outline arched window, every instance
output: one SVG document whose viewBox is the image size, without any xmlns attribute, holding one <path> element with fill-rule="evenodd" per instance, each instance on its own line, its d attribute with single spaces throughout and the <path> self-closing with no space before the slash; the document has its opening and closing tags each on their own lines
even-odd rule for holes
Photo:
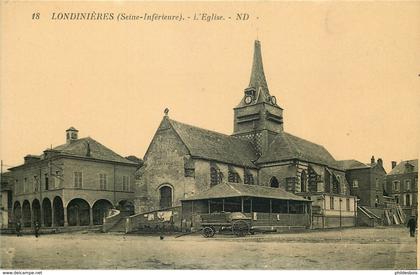
<svg viewBox="0 0 420 275">
<path fill-rule="evenodd" d="M 211 186 L 217 185 L 219 182 L 220 177 L 219 176 L 219 172 L 217 168 L 215 167 L 210 167 L 210 172 Z"/>
<path fill-rule="evenodd" d="M 167 208 L 172 207 L 172 188 L 168 186 L 163 186 L 159 189 L 160 195 L 160 208 Z"/>
<path fill-rule="evenodd" d="M 300 181 L 301 179 L 301 192 L 307 192 L 307 179 L 306 172 L 304 171 L 302 171 Z"/>
<path fill-rule="evenodd" d="M 279 183 L 276 177 L 272 177 L 270 181 L 270 186 L 274 188 L 278 188 L 279 187 Z"/>
</svg>

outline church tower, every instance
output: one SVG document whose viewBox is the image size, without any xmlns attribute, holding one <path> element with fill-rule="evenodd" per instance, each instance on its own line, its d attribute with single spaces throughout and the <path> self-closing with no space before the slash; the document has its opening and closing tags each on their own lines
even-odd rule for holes
<svg viewBox="0 0 420 275">
<path fill-rule="evenodd" d="M 237 137 L 250 140 L 253 144 L 259 155 L 263 154 L 275 136 L 283 131 L 283 109 L 278 105 L 275 97 L 270 95 L 263 67 L 260 41 L 256 40 L 254 46 L 254 52 L 252 68 L 250 80 L 248 87 L 244 90 L 244 94 L 238 106 L 234 108 L 234 131 L 233 135 Z"/>
</svg>

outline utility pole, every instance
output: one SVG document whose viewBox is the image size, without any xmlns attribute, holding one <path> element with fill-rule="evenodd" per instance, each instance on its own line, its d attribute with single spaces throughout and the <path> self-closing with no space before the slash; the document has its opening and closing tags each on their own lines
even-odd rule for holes
<svg viewBox="0 0 420 275">
<path fill-rule="evenodd" d="M 340 229 L 342 226 L 342 207 L 341 206 L 342 202 L 342 198 L 340 196 L 339 200 L 339 204 L 340 208 L 339 206 L 340 214 Z"/>
<path fill-rule="evenodd" d="M 0 160 L 0 184 L 2 181 L 3 167 L 3 160 Z"/>
</svg>

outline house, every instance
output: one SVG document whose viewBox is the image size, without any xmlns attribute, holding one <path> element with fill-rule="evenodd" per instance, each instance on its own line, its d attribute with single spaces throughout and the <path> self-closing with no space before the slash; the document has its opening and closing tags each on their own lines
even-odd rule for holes
<svg viewBox="0 0 420 275">
<path fill-rule="evenodd" d="M 369 164 L 365 164 L 356 160 L 345 160 L 339 161 L 345 171 L 346 178 L 350 185 L 350 191 L 351 195 L 356 196 L 359 200 L 358 204 L 361 206 L 376 207 L 384 203 L 384 195 L 386 195 L 385 189 L 386 179 L 386 172 L 383 166 L 383 162 L 380 157 L 376 162 L 374 157 L 373 155 Z"/>
<path fill-rule="evenodd" d="M 239 197 L 256 197 L 268 199 L 257 194 L 266 194 L 267 188 L 275 193 L 280 189 L 288 193 L 290 197 L 298 196 L 303 200 L 313 201 L 313 227 L 324 227 L 354 226 L 356 218 L 356 199 L 351 194 L 345 175 L 345 171 L 341 166 L 324 147 L 293 135 L 284 131 L 283 109 L 279 105 L 275 96 L 270 94 L 263 68 L 260 42 L 255 40 L 253 62 L 249 85 L 244 91 L 239 104 L 234 109 L 234 129 L 231 135 L 222 134 L 186 124 L 169 118 L 167 109 L 144 157 L 144 165 L 138 172 L 138 185 L 135 202 L 136 212 L 141 213 L 181 205 L 181 201 L 191 201 L 198 198 L 212 200 L 211 189 L 223 185 L 237 189 L 244 184 L 253 186 L 247 194 Z M 220 206 L 215 208 L 209 207 L 206 211 L 219 211 Z M 199 194 L 207 194 L 209 198 L 204 198 Z M 274 210 L 265 207 L 267 213 Z M 250 196 L 249 192 L 255 192 L 255 196 Z M 288 196 L 282 198 L 287 201 Z"/>
<path fill-rule="evenodd" d="M 398 164 L 394 161 L 392 161 L 392 170 L 388 174 L 386 178 L 386 191 L 391 198 L 392 196 L 399 205 L 400 205 L 407 216 L 413 215 L 417 215 L 418 195 L 418 159 L 414 159 L 412 160 L 408 160 L 402 161 Z"/>
<path fill-rule="evenodd" d="M 72 127 L 66 130 L 66 143 L 44 151 L 42 155 L 25 155 L 23 164 L 9 169 L 13 180 L 13 211 L 14 221 L 20 220 L 25 227 L 31 227 L 36 220 L 43 226 L 50 227 L 78 225 L 82 226 L 102 224 L 103 218 L 109 209 L 117 207 L 123 210 L 132 208 L 134 193 L 134 173 L 138 168 L 139 164 L 124 158 L 90 137 L 78 138 L 78 130 Z"/>
</svg>

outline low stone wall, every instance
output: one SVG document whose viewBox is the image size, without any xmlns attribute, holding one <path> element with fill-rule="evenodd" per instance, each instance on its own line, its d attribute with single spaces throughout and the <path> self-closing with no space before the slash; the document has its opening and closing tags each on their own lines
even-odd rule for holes
<svg viewBox="0 0 420 275">
<path fill-rule="evenodd" d="M 352 227 L 356 226 L 356 221 L 355 217 L 326 217 L 325 222 L 325 228 L 337 228 L 341 226 L 342 227 Z"/>
<path fill-rule="evenodd" d="M 356 226 L 356 218 L 354 217 L 348 217 L 332 216 L 328 216 L 326 217 L 322 215 L 313 215 L 312 220 L 312 228 L 314 229 L 331 228 L 348 227 L 352 227 Z"/>
</svg>

